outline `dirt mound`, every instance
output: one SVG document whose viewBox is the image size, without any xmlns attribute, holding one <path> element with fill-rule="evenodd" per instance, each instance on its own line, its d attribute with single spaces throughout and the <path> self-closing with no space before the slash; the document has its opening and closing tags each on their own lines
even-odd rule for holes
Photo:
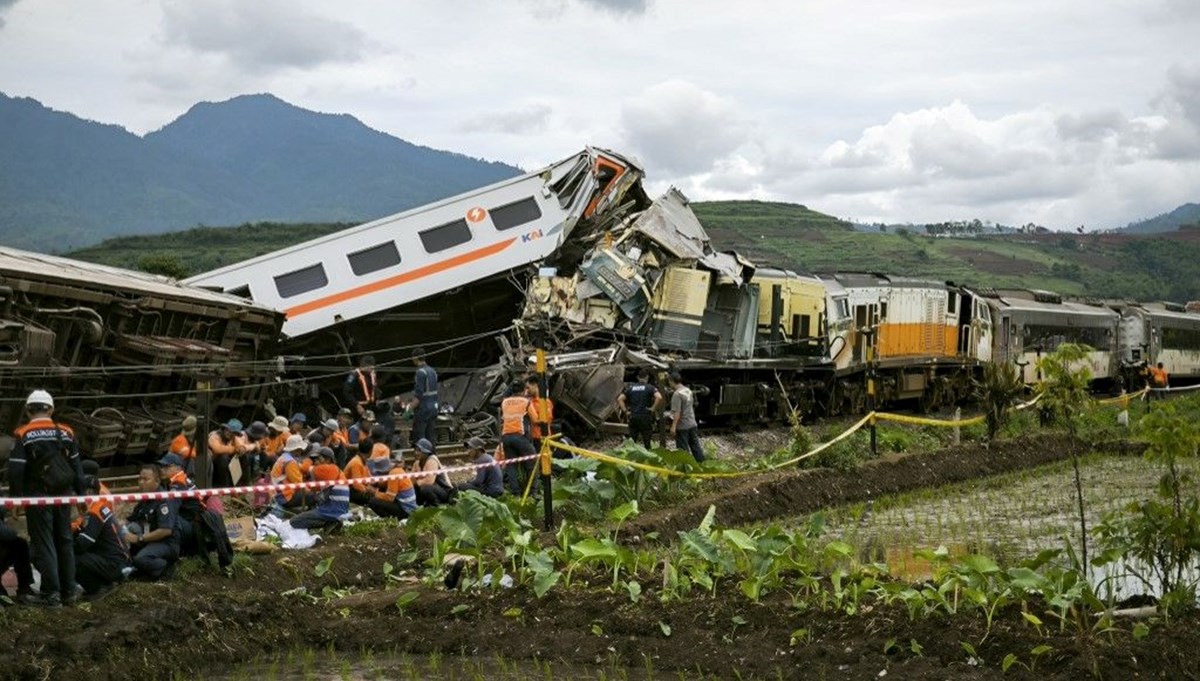
<svg viewBox="0 0 1200 681">
<path fill-rule="evenodd" d="M 921 488 L 934 487 L 1060 461 L 1069 457 L 1068 441 L 1065 436 L 1041 435 L 1033 437 L 994 442 L 989 445 L 974 443 L 934 451 L 891 455 L 864 464 L 855 470 L 811 469 L 782 473 L 777 471 L 733 483 L 720 490 L 677 506 L 649 512 L 630 521 L 623 531 L 627 538 L 657 532 L 662 541 L 673 541 L 676 532 L 690 529 L 698 525 L 711 505 L 715 505 L 717 525 L 730 527 L 816 511 L 823 508 Z M 1123 451 L 1130 446 L 1125 443 L 1105 443 L 1097 446 L 1100 451 Z"/>
</svg>

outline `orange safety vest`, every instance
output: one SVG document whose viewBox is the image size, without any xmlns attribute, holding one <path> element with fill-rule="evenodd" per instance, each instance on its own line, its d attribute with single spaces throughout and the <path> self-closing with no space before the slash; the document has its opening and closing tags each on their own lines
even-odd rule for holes
<svg viewBox="0 0 1200 681">
<path fill-rule="evenodd" d="M 1154 387 L 1166 387 L 1168 382 L 1168 372 L 1164 369 L 1160 369 L 1157 367 L 1149 367 L 1148 371 L 1151 377 Z"/>
<path fill-rule="evenodd" d="M 362 404 L 374 402 L 374 389 L 377 384 L 375 370 L 370 371 L 370 383 L 368 384 L 366 376 L 361 369 L 356 369 L 355 372 L 358 378 L 364 399 L 358 403 Z"/>
<path fill-rule="evenodd" d="M 185 460 L 195 458 L 196 453 L 194 444 L 188 441 L 187 437 L 181 433 L 171 441 L 169 451 L 178 455 Z"/>
<path fill-rule="evenodd" d="M 355 455 L 347 464 L 343 472 L 344 478 L 348 481 L 360 478 L 365 478 L 370 477 L 370 473 L 361 455 Z M 351 483 L 351 487 L 360 492 L 365 491 L 366 487 L 364 483 Z"/>
<path fill-rule="evenodd" d="M 529 416 L 529 411 L 531 404 L 529 399 L 523 396 L 510 396 L 502 401 L 501 408 L 502 424 L 501 435 L 514 434 L 527 434 L 526 420 Z"/>
<path fill-rule="evenodd" d="M 271 484 L 297 483 L 303 482 L 303 474 L 299 465 L 294 458 L 289 455 L 284 455 L 279 458 L 271 469 Z M 296 489 L 286 488 L 277 491 L 277 495 L 281 497 L 285 503 L 291 501 L 295 493 Z"/>
<path fill-rule="evenodd" d="M 553 402 L 548 398 L 539 397 L 530 400 L 530 414 L 532 439 L 539 440 L 551 434 L 550 429 L 550 425 L 553 421 Z M 546 411 L 546 417 L 543 421 L 541 410 L 544 403 Z M 544 424 L 545 431 L 543 434 L 543 425 Z"/>
</svg>

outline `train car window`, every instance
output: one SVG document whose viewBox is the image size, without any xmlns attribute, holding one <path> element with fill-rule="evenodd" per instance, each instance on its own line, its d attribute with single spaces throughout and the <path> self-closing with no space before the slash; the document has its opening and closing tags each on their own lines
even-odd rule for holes
<svg viewBox="0 0 1200 681">
<path fill-rule="evenodd" d="M 1162 329 L 1161 343 L 1162 349 L 1195 350 L 1200 350 L 1200 330 L 1194 329 L 1170 328 Z"/>
<path fill-rule="evenodd" d="M 446 250 L 470 241 L 472 237 L 470 229 L 465 219 L 460 219 L 418 233 L 425 249 L 430 254 Z"/>
<path fill-rule="evenodd" d="M 879 319 L 886 322 L 887 318 L 888 308 L 888 303 L 881 301 L 879 305 Z"/>
<path fill-rule="evenodd" d="M 388 241 L 379 245 L 352 253 L 347 256 L 351 269 L 355 275 L 361 276 L 397 265 L 402 261 L 394 241 Z"/>
<path fill-rule="evenodd" d="M 492 221 L 497 230 L 502 231 L 514 228 L 534 221 L 540 218 L 542 214 L 540 207 L 535 199 L 531 197 L 490 209 Z"/>
<path fill-rule="evenodd" d="M 810 337 L 810 325 L 811 315 L 800 315 L 800 325 L 799 332 L 797 339 Z"/>
<path fill-rule="evenodd" d="M 947 313 L 955 313 L 957 310 L 957 291 L 949 291 L 947 309 Z"/>
<path fill-rule="evenodd" d="M 329 284 L 328 279 L 322 264 L 318 263 L 312 266 L 274 277 L 275 282 L 279 295 L 283 298 L 288 298 L 321 288 Z"/>
<path fill-rule="evenodd" d="M 1034 325 L 1025 326 L 1022 343 L 1027 351 L 1039 346 L 1044 353 L 1053 351 L 1063 344 L 1070 343 L 1086 345 L 1097 351 L 1107 351 L 1111 349 L 1112 339 L 1108 329 L 1099 327 L 1077 327 Z"/>
</svg>

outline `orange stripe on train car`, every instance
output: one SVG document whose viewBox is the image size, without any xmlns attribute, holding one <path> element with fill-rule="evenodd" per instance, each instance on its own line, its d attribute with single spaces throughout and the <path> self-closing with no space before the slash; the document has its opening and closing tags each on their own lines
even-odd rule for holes
<svg viewBox="0 0 1200 681">
<path fill-rule="evenodd" d="M 285 310 L 286 317 L 291 318 L 410 282 L 488 257 L 504 250 L 517 241 L 515 237 L 396 275 L 311 301 Z"/>
</svg>

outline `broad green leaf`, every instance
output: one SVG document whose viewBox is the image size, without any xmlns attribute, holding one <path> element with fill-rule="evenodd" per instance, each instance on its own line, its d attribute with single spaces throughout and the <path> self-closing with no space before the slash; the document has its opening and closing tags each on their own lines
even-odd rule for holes
<svg viewBox="0 0 1200 681">
<path fill-rule="evenodd" d="M 1043 644 L 1035 647 L 1029 653 L 1034 657 L 1038 657 L 1052 651 L 1053 647 L 1052 646 Z"/>
<path fill-rule="evenodd" d="M 470 610 L 471 606 L 467 604 L 458 604 L 451 609 L 450 613 L 453 615 L 457 615 L 462 614 Z"/>
<path fill-rule="evenodd" d="M 854 552 L 854 548 L 847 543 L 840 541 L 834 541 L 825 546 L 824 552 L 826 556 L 831 558 L 838 557 L 848 558 L 852 556 Z"/>
<path fill-rule="evenodd" d="M 708 535 L 711 531 L 715 518 L 716 509 L 715 505 L 710 505 L 704 518 L 698 528 L 701 533 Z"/>
<path fill-rule="evenodd" d="M 639 601 L 642 593 L 642 588 L 640 583 L 634 580 L 629 580 L 625 585 L 631 601 L 635 603 Z"/>
<path fill-rule="evenodd" d="M 720 558 L 719 550 L 708 536 L 706 531 L 700 530 L 690 530 L 686 532 L 678 532 L 682 546 L 685 551 L 710 563 L 717 563 Z M 711 510 L 716 507 L 710 507 L 710 516 Z"/>
<path fill-rule="evenodd" d="M 1147 637 L 1150 632 L 1150 627 L 1143 622 L 1139 622 L 1133 627 L 1132 636 L 1135 641 L 1141 640 Z"/>
<path fill-rule="evenodd" d="M 1010 568 L 1007 572 L 1011 586 L 1024 591 L 1031 591 L 1040 589 L 1045 580 L 1037 573 L 1026 567 Z"/>
<path fill-rule="evenodd" d="M 561 571 L 550 570 L 536 573 L 533 582 L 533 586 L 536 597 L 540 598 L 544 595 L 557 584 L 561 577 Z"/>
<path fill-rule="evenodd" d="M 757 549 L 757 542 L 743 531 L 731 529 L 722 530 L 722 537 L 731 544 L 746 552 L 755 552 Z"/>
<path fill-rule="evenodd" d="M 965 566 L 977 573 L 986 575 L 995 573 L 1001 570 L 992 559 L 981 555 L 973 554 L 965 556 L 961 559 L 960 564 Z"/>
<path fill-rule="evenodd" d="M 330 569 L 334 559 L 332 555 L 318 562 L 314 569 L 315 576 L 322 577 L 327 574 Z"/>
<path fill-rule="evenodd" d="M 409 591 L 401 594 L 397 599 L 395 603 L 397 609 L 402 610 L 420 597 L 418 592 Z"/>
<path fill-rule="evenodd" d="M 610 520 L 620 523 L 639 512 L 638 504 L 636 500 L 635 499 L 616 507 L 609 512 L 609 516 Z"/>
<path fill-rule="evenodd" d="M 518 618 L 522 616 L 523 610 L 519 607 L 510 607 L 501 614 L 505 617 L 512 618 Z"/>
<path fill-rule="evenodd" d="M 912 653 L 918 656 L 923 656 L 923 646 L 915 639 L 910 639 L 910 649 Z"/>
<path fill-rule="evenodd" d="M 1010 653 L 1003 659 L 1001 667 L 1003 673 L 1008 671 L 1008 670 L 1018 659 L 1017 655 Z"/>
<path fill-rule="evenodd" d="M 385 577 L 391 575 L 395 567 L 389 562 L 385 562 L 382 568 L 382 572 Z"/>
<path fill-rule="evenodd" d="M 580 560 L 587 560 L 597 558 L 615 558 L 617 555 L 617 547 L 608 540 L 603 541 L 593 538 L 589 538 L 571 545 L 571 550 L 573 554 L 578 555 Z"/>
</svg>

